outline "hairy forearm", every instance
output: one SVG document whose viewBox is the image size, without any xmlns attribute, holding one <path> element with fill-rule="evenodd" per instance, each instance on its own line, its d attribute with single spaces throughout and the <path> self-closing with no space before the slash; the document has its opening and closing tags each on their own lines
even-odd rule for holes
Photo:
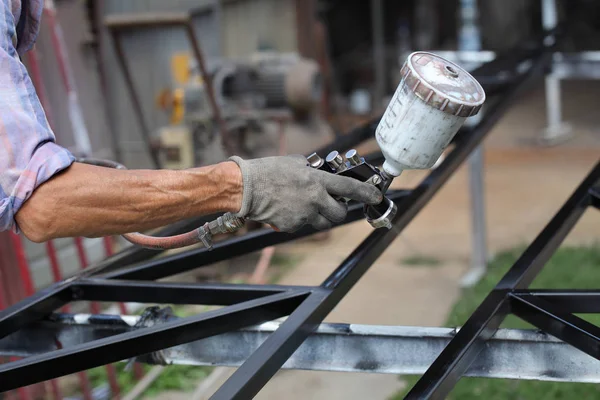
<svg viewBox="0 0 600 400">
<path fill-rule="evenodd" d="M 31 240 L 41 242 L 55 238 L 76 236 L 95 237 L 141 231 L 166 225 L 186 218 L 218 212 L 236 212 L 240 209 L 242 198 L 242 178 L 238 167 L 231 161 L 210 166 L 180 171 L 160 170 L 117 170 L 76 163 L 38 188 L 17 213 L 16 220 L 23 233 Z"/>
</svg>

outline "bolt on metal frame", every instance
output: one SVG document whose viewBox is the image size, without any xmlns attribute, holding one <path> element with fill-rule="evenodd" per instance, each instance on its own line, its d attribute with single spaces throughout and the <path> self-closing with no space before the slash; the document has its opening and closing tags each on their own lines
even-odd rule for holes
<svg viewBox="0 0 600 400">
<path fill-rule="evenodd" d="M 0 312 L 0 339 L 8 340 L 34 324 L 59 318 L 52 312 L 75 300 L 154 303 L 219 305 L 224 307 L 186 318 L 170 320 L 63 348 L 57 348 L 0 366 L 0 392 L 113 362 L 154 353 L 169 348 L 281 318 L 287 317 L 245 361 L 221 388 L 214 394 L 213 399 L 252 399 L 312 333 L 384 251 L 438 191 L 482 140 L 509 107 L 513 99 L 521 93 L 534 78 L 542 75 L 550 60 L 550 52 L 543 46 L 498 58 L 473 72 L 481 80 L 489 94 L 497 94 L 478 125 L 464 130 L 458 135 L 447 158 L 414 189 L 390 192 L 389 196 L 397 203 L 399 211 L 390 230 L 379 229 L 372 232 L 319 287 L 266 285 L 192 284 L 153 282 L 158 279 L 259 250 L 263 248 L 313 234 L 314 230 L 307 228 L 290 235 L 264 230 L 229 239 L 215 245 L 214 250 L 199 249 L 123 267 L 123 257 L 116 256 L 107 262 L 48 288 L 9 308 Z M 475 358 L 510 311 L 597 358 L 598 329 L 568 313 L 598 311 L 600 303 L 590 301 L 598 298 L 600 292 L 524 291 L 528 285 L 588 205 L 599 205 L 597 184 L 600 177 L 600 163 L 594 169 L 553 220 L 448 345 L 409 394 L 408 398 L 442 398 L 467 371 Z M 373 136 L 377 122 L 371 122 L 339 142 L 349 146 Z M 362 219 L 362 206 L 357 204 L 350 206 L 346 223 Z M 501 70 L 512 77 L 508 82 L 485 78 L 497 76 Z M 369 159 L 378 159 L 382 155 L 374 154 Z"/>
</svg>

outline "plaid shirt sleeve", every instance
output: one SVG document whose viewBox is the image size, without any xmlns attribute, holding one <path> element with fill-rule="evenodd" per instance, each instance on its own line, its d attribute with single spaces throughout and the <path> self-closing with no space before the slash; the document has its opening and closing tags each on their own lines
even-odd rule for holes
<svg viewBox="0 0 600 400">
<path fill-rule="evenodd" d="M 0 156 L 0 231 L 17 228 L 14 219 L 16 213 L 37 187 L 73 163 L 74 157 L 69 151 L 57 145 L 54 136 L 26 69 L 20 60 L 16 49 L 15 18 L 13 13 L 11 0 L 0 0 Z"/>
</svg>

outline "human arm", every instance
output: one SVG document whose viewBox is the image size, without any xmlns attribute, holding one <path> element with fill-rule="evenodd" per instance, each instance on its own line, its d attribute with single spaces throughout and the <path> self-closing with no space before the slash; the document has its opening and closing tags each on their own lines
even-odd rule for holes
<svg viewBox="0 0 600 400">
<path fill-rule="evenodd" d="M 232 157 L 233 162 L 225 162 L 210 166 L 180 171 L 158 170 L 119 170 L 76 163 L 38 188 L 17 214 L 17 222 L 27 237 L 36 242 L 67 236 L 97 236 L 128 233 L 157 227 L 190 217 L 219 212 L 231 212 L 249 219 L 269 224 L 282 231 L 293 232 L 308 223 L 318 229 L 328 229 L 336 222 L 341 222 L 347 215 L 346 204 L 333 198 L 337 195 L 372 204 L 380 203 L 382 196 L 376 187 L 359 181 L 310 168 L 303 156 L 270 157 L 248 160 Z"/>
<path fill-rule="evenodd" d="M 16 220 L 20 228 L 29 239 L 39 242 L 59 237 L 80 236 L 92 237 L 141 231 L 158 227 L 190 217 L 220 212 L 239 212 L 242 198 L 242 180 L 239 168 L 233 162 L 225 162 L 216 165 L 179 171 L 161 170 L 119 170 L 75 163 L 68 169 L 37 188 L 33 194 L 16 215 Z"/>
</svg>

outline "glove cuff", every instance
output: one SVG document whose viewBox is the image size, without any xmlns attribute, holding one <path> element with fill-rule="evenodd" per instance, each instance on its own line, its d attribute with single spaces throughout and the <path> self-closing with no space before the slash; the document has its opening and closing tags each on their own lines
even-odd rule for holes
<svg viewBox="0 0 600 400">
<path fill-rule="evenodd" d="M 245 161 L 241 158 L 237 156 L 231 156 L 228 160 L 236 163 L 240 169 L 242 174 L 242 184 L 243 188 L 242 201 L 242 205 L 240 211 L 234 214 L 237 217 L 246 217 L 249 212 L 252 203 L 253 183 Z"/>
</svg>

